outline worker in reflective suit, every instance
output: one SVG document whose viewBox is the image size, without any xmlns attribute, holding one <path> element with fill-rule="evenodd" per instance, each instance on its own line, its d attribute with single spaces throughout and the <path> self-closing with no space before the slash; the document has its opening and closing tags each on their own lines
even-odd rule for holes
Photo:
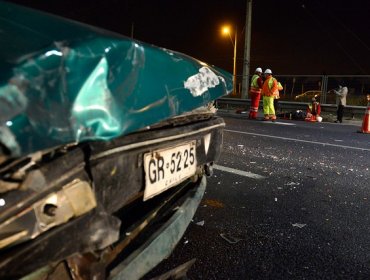
<svg viewBox="0 0 370 280">
<path fill-rule="evenodd" d="M 320 118 L 321 108 L 319 102 L 317 102 L 315 97 L 313 97 L 311 102 L 312 103 L 308 104 L 307 113 L 305 120 L 308 121 L 314 122 L 322 120 L 321 116 Z"/>
<path fill-rule="evenodd" d="M 263 83 L 262 74 L 262 70 L 259 66 L 255 71 L 255 74 L 252 76 L 250 89 L 249 91 L 251 99 L 251 102 L 249 115 L 249 119 L 256 119 L 257 117 L 259 104 Z"/>
<path fill-rule="evenodd" d="M 276 116 L 274 106 L 274 96 L 276 96 L 279 94 L 278 89 L 278 83 L 276 79 L 272 76 L 272 72 L 270 69 L 266 69 L 264 73 L 265 75 L 265 80 L 262 89 L 263 102 L 264 118 L 265 121 L 270 120 L 274 121 L 276 120 Z"/>
</svg>

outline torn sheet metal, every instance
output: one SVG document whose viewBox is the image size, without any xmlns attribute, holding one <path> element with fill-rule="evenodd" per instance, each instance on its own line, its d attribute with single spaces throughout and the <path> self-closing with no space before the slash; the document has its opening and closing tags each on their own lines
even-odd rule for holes
<svg viewBox="0 0 370 280">
<path fill-rule="evenodd" d="M 57 192 L 52 193 L 45 198 L 33 204 L 30 208 L 0 224 L 0 248 L 6 247 L 9 245 L 36 238 L 36 237 L 54 227 L 66 223 L 71 219 L 82 215 L 94 209 L 97 205 L 96 199 L 90 184 L 84 181 L 76 180 L 63 187 L 63 189 Z"/>
<path fill-rule="evenodd" d="M 161 121 L 206 105 L 216 99 L 232 91 L 232 75 L 226 72 L 180 53 L 160 48 L 109 32 L 33 10 L 0 1 L 0 23 L 1 27 L 0 46 L 0 68 L 2 74 L 0 80 L 0 155 L 2 150 L 13 156 L 22 156 L 36 151 L 55 146 L 91 140 L 107 140 L 136 131 Z"/>
</svg>

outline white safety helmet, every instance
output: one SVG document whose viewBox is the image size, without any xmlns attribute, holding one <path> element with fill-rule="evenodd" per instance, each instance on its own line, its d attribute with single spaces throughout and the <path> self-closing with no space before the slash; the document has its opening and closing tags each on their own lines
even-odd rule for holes
<svg viewBox="0 0 370 280">
<path fill-rule="evenodd" d="M 262 71 L 263 73 L 262 68 L 258 67 L 259 68 L 256 68 L 255 72 L 262 73 Z"/>
<path fill-rule="evenodd" d="M 266 69 L 264 73 L 265 74 L 272 74 L 272 71 L 270 69 Z"/>
</svg>

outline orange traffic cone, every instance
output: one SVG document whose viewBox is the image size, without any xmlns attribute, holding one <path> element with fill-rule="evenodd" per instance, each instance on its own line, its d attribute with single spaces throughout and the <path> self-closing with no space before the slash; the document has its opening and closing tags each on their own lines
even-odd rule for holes
<svg viewBox="0 0 370 280">
<path fill-rule="evenodd" d="M 366 110 L 365 115 L 363 119 L 362 127 L 360 132 L 365 133 L 370 133 L 370 105 L 368 105 Z"/>
</svg>

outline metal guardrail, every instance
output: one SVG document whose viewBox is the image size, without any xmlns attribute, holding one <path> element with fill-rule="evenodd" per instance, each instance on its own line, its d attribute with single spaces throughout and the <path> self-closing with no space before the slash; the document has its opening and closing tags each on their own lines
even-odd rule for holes
<svg viewBox="0 0 370 280">
<path fill-rule="evenodd" d="M 249 110 L 251 99 L 227 98 L 220 98 L 216 100 L 216 107 L 219 108 L 230 109 L 241 108 L 245 108 Z M 280 112 L 281 111 L 287 112 L 292 111 L 299 110 L 306 111 L 308 103 L 306 102 L 279 101 Z M 357 116 L 363 116 L 366 110 L 366 106 L 345 106 L 344 113 L 347 115 L 351 115 L 352 117 Z M 337 106 L 333 104 L 320 104 L 322 112 L 335 113 L 337 109 Z M 262 108 L 262 101 L 260 101 L 260 108 Z"/>
</svg>

